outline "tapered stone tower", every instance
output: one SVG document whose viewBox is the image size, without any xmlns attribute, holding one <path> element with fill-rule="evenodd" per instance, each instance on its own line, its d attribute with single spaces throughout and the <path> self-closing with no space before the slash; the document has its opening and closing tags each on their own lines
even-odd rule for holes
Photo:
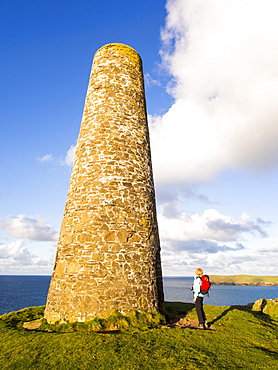
<svg viewBox="0 0 278 370">
<path fill-rule="evenodd" d="M 131 47 L 121 44 L 108 44 L 99 49 L 95 55 L 87 93 L 83 116 L 60 234 L 56 259 L 46 305 L 45 316 L 48 322 L 67 320 L 71 322 L 80 321 L 87 321 L 95 317 L 106 317 L 115 309 L 125 314 L 132 310 L 162 311 L 163 305 L 163 292 L 158 229 L 157 225 L 153 179 L 141 59 L 137 52 Z"/>
</svg>

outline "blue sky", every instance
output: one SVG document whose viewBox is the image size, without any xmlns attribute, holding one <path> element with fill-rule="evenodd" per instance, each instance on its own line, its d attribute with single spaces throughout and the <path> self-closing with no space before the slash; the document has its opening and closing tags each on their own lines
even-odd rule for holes
<svg viewBox="0 0 278 370">
<path fill-rule="evenodd" d="M 1 144 L 0 221 L 0 274 L 51 274 L 55 255 L 57 239 L 64 209 L 73 158 L 93 56 L 100 46 L 113 42 L 122 42 L 135 48 L 142 57 L 144 70 L 154 174 L 155 178 L 164 275 L 189 275 L 200 265 L 209 274 L 244 274 L 277 275 L 278 230 L 277 201 L 278 158 L 278 106 L 276 101 L 278 94 L 278 31 L 275 17 L 277 5 L 275 1 L 250 0 L 202 0 L 104 1 L 82 0 L 30 1 L 2 1 L 0 6 L 1 36 L 1 78 L 0 82 L 1 104 L 0 116 L 2 140 Z"/>
</svg>

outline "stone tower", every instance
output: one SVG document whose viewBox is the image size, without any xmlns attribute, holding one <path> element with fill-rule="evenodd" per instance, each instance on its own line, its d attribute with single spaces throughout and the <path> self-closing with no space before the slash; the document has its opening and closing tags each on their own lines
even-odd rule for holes
<svg viewBox="0 0 278 370">
<path fill-rule="evenodd" d="M 59 239 L 55 265 L 48 294 L 45 315 L 48 322 L 67 320 L 71 322 L 80 321 L 87 321 L 95 317 L 106 317 L 115 309 L 125 314 L 132 310 L 162 311 L 163 307 L 163 293 L 159 238 L 156 215 L 155 199 L 146 111 L 141 58 L 134 49 L 123 44 L 114 43 L 103 46 L 95 54 L 89 83 L 75 157 Z"/>
</svg>

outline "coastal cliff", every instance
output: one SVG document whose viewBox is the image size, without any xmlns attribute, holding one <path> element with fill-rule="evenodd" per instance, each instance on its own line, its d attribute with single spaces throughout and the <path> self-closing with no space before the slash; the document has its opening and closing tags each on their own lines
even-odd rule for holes
<svg viewBox="0 0 278 370">
<path fill-rule="evenodd" d="M 227 276 L 221 275 L 210 275 L 210 280 L 213 285 L 235 285 L 256 286 L 278 286 L 278 276 L 263 276 L 241 275 L 231 275 Z"/>
</svg>

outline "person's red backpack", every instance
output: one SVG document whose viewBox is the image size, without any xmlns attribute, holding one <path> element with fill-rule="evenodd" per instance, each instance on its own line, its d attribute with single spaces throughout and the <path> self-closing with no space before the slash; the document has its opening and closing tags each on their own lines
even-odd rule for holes
<svg viewBox="0 0 278 370">
<path fill-rule="evenodd" d="M 209 276 L 207 275 L 203 275 L 200 277 L 201 281 L 200 293 L 203 294 L 208 294 L 209 290 L 211 286 L 211 281 L 210 283 Z"/>
</svg>

